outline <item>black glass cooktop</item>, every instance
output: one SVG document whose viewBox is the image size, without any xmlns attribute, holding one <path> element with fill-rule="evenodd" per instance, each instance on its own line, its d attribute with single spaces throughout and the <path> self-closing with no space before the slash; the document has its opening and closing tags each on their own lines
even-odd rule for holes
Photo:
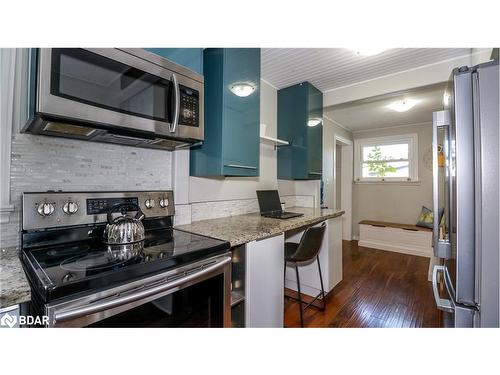
<svg viewBox="0 0 500 375">
<path fill-rule="evenodd" d="M 118 285 L 122 283 L 180 266 L 191 262 L 227 252 L 230 248 L 229 243 L 211 238 L 173 229 L 158 229 L 147 231 L 145 241 L 139 245 L 140 249 L 138 255 L 129 259 L 115 259 L 101 240 L 96 238 L 62 245 L 43 247 L 23 250 L 23 262 L 32 285 L 40 296 L 45 302 L 79 293 L 94 291 Z"/>
</svg>

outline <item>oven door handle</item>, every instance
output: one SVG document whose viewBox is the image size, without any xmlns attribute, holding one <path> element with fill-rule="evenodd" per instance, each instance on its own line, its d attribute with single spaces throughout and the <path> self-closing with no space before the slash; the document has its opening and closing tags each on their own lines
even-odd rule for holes
<svg viewBox="0 0 500 375">
<path fill-rule="evenodd" d="M 231 257 L 225 257 L 224 259 L 201 269 L 200 271 L 192 273 L 174 280 L 146 289 L 140 289 L 136 292 L 122 296 L 118 295 L 116 298 L 89 304 L 79 307 L 73 309 L 63 310 L 59 312 L 55 312 L 54 319 L 54 323 L 57 323 L 79 318 L 88 315 L 107 310 L 141 300 L 172 289 L 178 288 L 183 285 L 193 281 L 199 278 L 212 273 L 224 267 L 231 262 Z M 126 293 L 127 291 L 122 292 Z"/>
</svg>

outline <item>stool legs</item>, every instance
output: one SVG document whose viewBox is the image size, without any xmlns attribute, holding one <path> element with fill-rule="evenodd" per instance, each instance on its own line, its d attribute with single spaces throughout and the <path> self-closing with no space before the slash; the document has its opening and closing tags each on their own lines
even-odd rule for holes
<svg viewBox="0 0 500 375">
<path fill-rule="evenodd" d="M 302 298 L 300 280 L 298 266 L 297 262 L 293 262 L 294 264 L 297 282 L 297 286 L 298 296 L 297 300 L 299 305 L 301 327 L 304 327 L 304 321 L 303 316 L 304 310 L 313 304 L 315 300 L 317 300 L 321 295 L 322 303 L 322 307 L 313 306 L 324 312 L 326 308 L 326 298 L 322 276 L 321 267 L 319 257 L 317 254 L 316 258 L 317 262 L 320 281 L 321 291 L 314 299 L 314 300 L 307 304 L 307 305 L 303 310 L 302 306 L 304 302 L 303 303 Z M 286 267 L 287 263 L 285 260 L 284 269 L 284 282 L 286 278 Z M 294 297 L 288 297 L 294 299 Z"/>
<path fill-rule="evenodd" d="M 321 290 L 322 300 L 322 304 L 323 306 L 321 310 L 324 311 L 326 307 L 326 302 L 324 288 L 323 284 L 322 275 L 319 258 L 318 254 L 316 257 L 317 259 L 318 268 L 320 280 Z"/>
<path fill-rule="evenodd" d="M 298 297 L 299 303 L 300 319 L 301 323 L 301 327 L 304 327 L 303 322 L 303 318 L 302 299 L 300 285 L 300 283 L 298 267 L 297 263 L 295 263 L 295 268 L 297 281 Z"/>
</svg>

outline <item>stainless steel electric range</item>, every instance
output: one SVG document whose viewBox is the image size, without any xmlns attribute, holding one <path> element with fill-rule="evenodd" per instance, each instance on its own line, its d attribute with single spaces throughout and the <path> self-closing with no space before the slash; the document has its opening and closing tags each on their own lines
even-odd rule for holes
<svg viewBox="0 0 500 375">
<path fill-rule="evenodd" d="M 175 207 L 171 190 L 142 192 L 51 192 L 23 194 L 22 262 L 32 289 L 31 308 L 35 314 L 48 316 L 48 327 L 79 327 L 88 326 L 111 327 L 217 327 L 230 326 L 231 262 L 229 243 L 211 238 L 173 229 L 173 218 Z M 119 252 L 106 241 L 106 229 L 114 219 L 108 219 L 108 213 L 122 221 L 142 220 L 144 235 L 141 240 L 121 246 Z M 131 226 L 124 225 L 114 232 L 125 234 Z M 142 211 L 144 218 L 132 219 L 136 211 Z"/>
</svg>

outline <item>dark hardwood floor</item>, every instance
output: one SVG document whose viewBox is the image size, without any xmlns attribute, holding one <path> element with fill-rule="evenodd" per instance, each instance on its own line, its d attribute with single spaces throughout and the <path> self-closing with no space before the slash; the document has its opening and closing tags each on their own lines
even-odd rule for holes
<svg viewBox="0 0 500 375">
<path fill-rule="evenodd" d="M 440 327 L 440 315 L 436 307 L 433 296 L 431 283 L 427 281 L 427 275 L 429 263 L 429 258 L 408 255 L 362 247 L 358 247 L 357 241 L 343 241 L 343 280 L 327 295 L 327 307 L 324 313 L 311 307 L 304 313 L 304 327 Z M 285 314 L 284 319 L 285 327 L 300 327 L 298 303 L 289 298 L 285 298 Z M 286 294 L 292 295 L 297 293 L 286 289 Z"/>
</svg>

